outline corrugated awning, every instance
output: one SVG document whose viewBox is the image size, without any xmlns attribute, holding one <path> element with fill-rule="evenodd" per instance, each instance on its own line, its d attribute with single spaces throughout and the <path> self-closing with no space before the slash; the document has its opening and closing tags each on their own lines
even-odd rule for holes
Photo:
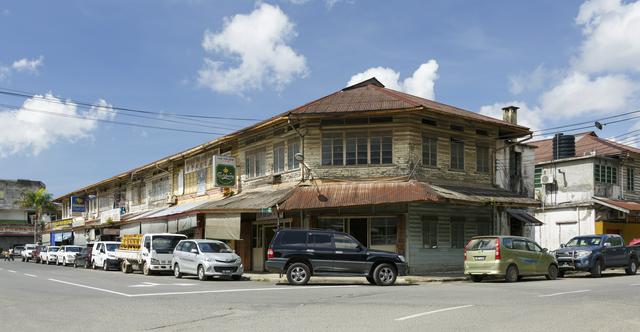
<svg viewBox="0 0 640 332">
<path fill-rule="evenodd" d="M 290 210 L 313 209 L 356 206 L 402 203 L 425 201 L 438 201 L 438 195 L 425 183 L 414 181 L 408 182 L 390 182 L 344 183 L 313 185 L 296 187 L 280 207 L 280 210 Z"/>
<path fill-rule="evenodd" d="M 439 196 L 450 200 L 467 202 L 472 203 L 489 203 L 510 206 L 535 207 L 541 205 L 538 201 L 532 198 L 517 194 L 503 189 L 486 186 L 478 187 L 470 187 L 439 185 L 431 185 L 431 186 Z"/>
<path fill-rule="evenodd" d="M 293 189 L 290 187 L 280 189 L 244 191 L 237 195 L 222 199 L 205 203 L 193 209 L 203 212 L 235 211 L 236 212 L 258 212 L 262 209 L 273 207 L 287 198 L 291 194 Z"/>
<path fill-rule="evenodd" d="M 598 204 L 629 214 L 630 213 L 636 213 L 640 212 L 640 202 L 631 201 L 625 200 L 615 200 L 599 197 L 593 197 L 593 201 Z"/>
<path fill-rule="evenodd" d="M 507 214 L 516 219 L 524 223 L 524 224 L 531 225 L 540 226 L 544 224 L 541 221 L 537 219 L 533 216 L 529 214 L 526 210 L 520 209 L 506 209 Z"/>
</svg>

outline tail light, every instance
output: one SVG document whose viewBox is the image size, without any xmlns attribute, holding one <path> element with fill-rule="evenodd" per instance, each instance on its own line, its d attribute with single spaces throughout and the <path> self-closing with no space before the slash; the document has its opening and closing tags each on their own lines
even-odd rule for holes
<svg viewBox="0 0 640 332">
<path fill-rule="evenodd" d="M 499 260 L 501 259 L 500 246 L 500 238 L 496 238 L 495 251 L 495 260 Z"/>
<path fill-rule="evenodd" d="M 271 259 L 274 258 L 274 252 L 272 248 L 268 248 L 267 255 L 267 259 Z"/>
<path fill-rule="evenodd" d="M 470 239 L 464 247 L 464 260 L 468 259 L 467 258 L 467 249 L 471 241 Z"/>
</svg>

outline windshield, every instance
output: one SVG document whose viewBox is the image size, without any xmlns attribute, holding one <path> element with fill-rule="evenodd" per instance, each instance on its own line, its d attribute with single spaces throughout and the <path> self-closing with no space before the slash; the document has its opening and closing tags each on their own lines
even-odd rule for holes
<svg viewBox="0 0 640 332">
<path fill-rule="evenodd" d="M 66 250 L 66 252 L 76 252 L 76 253 L 80 252 L 82 248 L 80 247 L 67 247 Z"/>
<path fill-rule="evenodd" d="M 591 246 L 599 246 L 601 242 L 601 237 L 578 237 L 570 240 L 566 245 L 566 247 L 572 247 Z"/>
<path fill-rule="evenodd" d="M 61 248 L 57 247 L 49 247 L 48 251 L 51 252 L 55 252 L 59 250 Z"/>
<path fill-rule="evenodd" d="M 221 242 L 206 242 L 202 243 L 199 243 L 200 250 L 205 253 L 231 253 L 232 251 L 225 243 Z"/>
<path fill-rule="evenodd" d="M 153 236 L 152 241 L 152 250 L 154 250 L 158 253 L 172 253 L 178 242 L 186 238 L 183 237 L 173 236 Z"/>
<path fill-rule="evenodd" d="M 34 245 L 27 245 L 26 244 L 25 249 L 34 249 L 37 247 Z"/>
<path fill-rule="evenodd" d="M 111 244 L 106 244 L 106 250 L 110 252 L 114 251 L 120 247 L 120 244 L 110 243 Z"/>
<path fill-rule="evenodd" d="M 471 251 L 480 250 L 495 250 L 495 238 L 481 238 L 479 239 L 474 239 L 470 241 L 466 248 L 466 249 Z"/>
</svg>

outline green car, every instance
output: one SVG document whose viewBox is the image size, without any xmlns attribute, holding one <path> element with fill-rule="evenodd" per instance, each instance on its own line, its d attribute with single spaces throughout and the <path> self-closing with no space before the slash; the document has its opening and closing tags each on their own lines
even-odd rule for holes
<svg viewBox="0 0 640 332">
<path fill-rule="evenodd" d="M 515 282 L 526 276 L 544 276 L 549 280 L 556 279 L 559 271 L 556 259 L 553 255 L 549 254 L 547 248 L 543 249 L 535 242 L 524 237 L 508 236 L 479 236 L 471 239 L 465 248 L 464 271 L 465 275 L 469 275 L 472 281 L 479 282 L 488 277 L 504 278 L 508 282 Z"/>
</svg>

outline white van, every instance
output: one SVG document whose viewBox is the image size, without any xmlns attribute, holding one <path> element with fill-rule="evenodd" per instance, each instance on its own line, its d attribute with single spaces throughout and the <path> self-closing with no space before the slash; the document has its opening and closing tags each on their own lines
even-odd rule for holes
<svg viewBox="0 0 640 332">
<path fill-rule="evenodd" d="M 115 256 L 115 252 L 120 246 L 120 242 L 110 241 L 98 241 L 93 244 L 91 263 L 93 269 L 101 268 L 106 271 L 112 268 L 119 269 L 119 260 Z"/>
</svg>

